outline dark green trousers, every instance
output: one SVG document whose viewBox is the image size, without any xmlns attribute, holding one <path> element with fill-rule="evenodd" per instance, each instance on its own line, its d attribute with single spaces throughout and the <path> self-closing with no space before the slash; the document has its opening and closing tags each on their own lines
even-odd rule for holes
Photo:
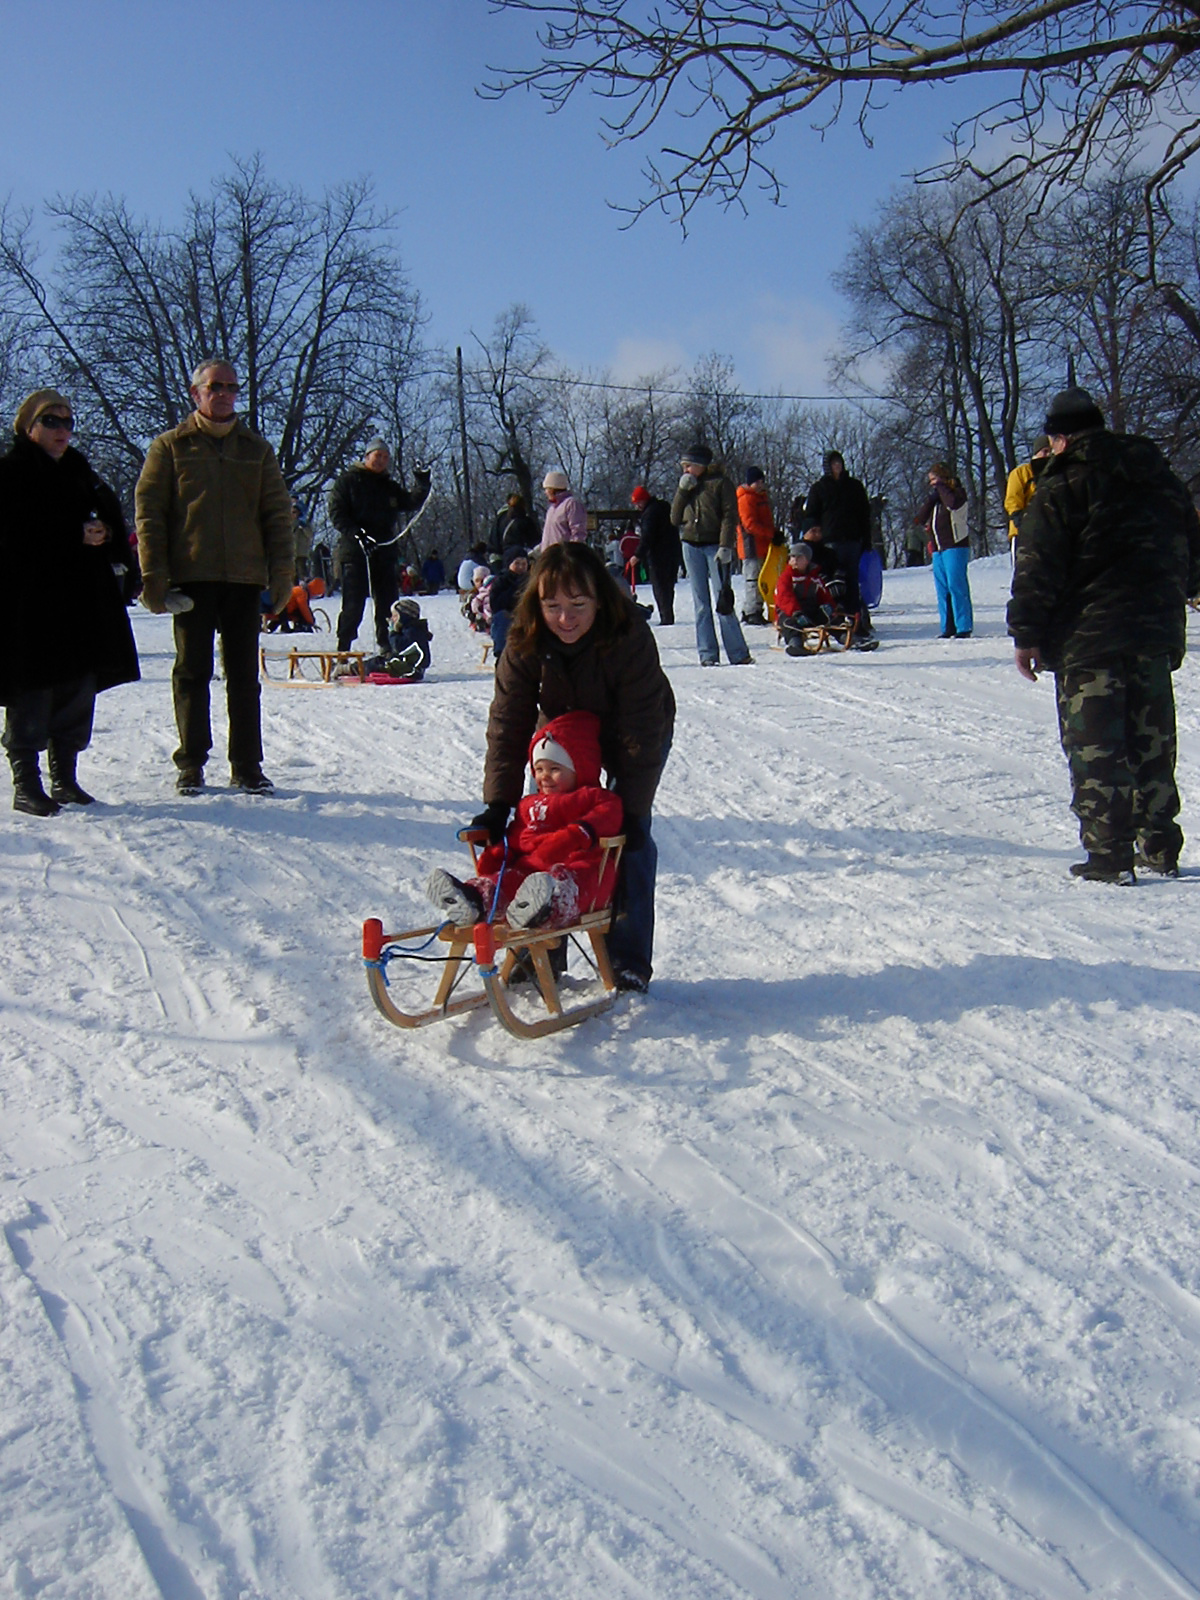
<svg viewBox="0 0 1200 1600">
<path fill-rule="evenodd" d="M 258 647 L 260 620 L 260 589 L 255 585 L 205 582 L 181 585 L 194 602 L 193 609 L 174 616 L 176 659 L 172 674 L 174 707 L 180 742 L 173 759 L 179 769 L 203 769 L 211 748 L 210 687 L 214 664 L 214 636 L 220 634 L 229 726 L 228 753 L 231 769 L 244 772 L 262 765 Z"/>
<path fill-rule="evenodd" d="M 1061 743 L 1069 765 L 1073 793 L 1072 808 L 1079 820 L 1081 842 L 1089 854 L 1108 858 L 1122 866 L 1131 864 L 1135 843 L 1151 861 L 1176 861 L 1184 839 L 1177 822 L 1180 802 L 1175 780 L 1176 724 L 1170 661 L 1164 656 L 1149 659 L 1129 657 L 1101 666 L 1071 669 L 1055 674 Z"/>
</svg>

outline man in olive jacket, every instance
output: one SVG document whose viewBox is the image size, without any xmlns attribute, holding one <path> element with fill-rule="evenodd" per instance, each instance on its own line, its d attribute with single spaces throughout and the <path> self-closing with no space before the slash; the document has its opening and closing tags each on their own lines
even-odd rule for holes
<svg viewBox="0 0 1200 1600">
<path fill-rule="evenodd" d="M 227 693 L 229 757 L 233 787 L 266 794 L 273 787 L 262 771 L 258 645 L 262 590 L 269 589 L 271 610 L 282 611 L 294 584 L 295 545 L 290 495 L 270 445 L 236 416 L 237 378 L 229 363 L 210 358 L 193 371 L 190 392 L 196 409 L 182 425 L 156 438 L 150 447 L 135 491 L 138 546 L 143 578 L 142 601 L 151 612 L 174 612 L 175 663 L 171 680 L 180 744 L 174 755 L 180 793 L 197 793 L 203 786 L 205 765 L 211 748 L 210 695 L 215 634 L 220 634 Z"/>
<path fill-rule="evenodd" d="M 1200 591 L 1200 523 L 1187 490 L 1150 439 L 1111 434 L 1088 392 L 1074 387 L 1056 396 L 1044 423 L 1052 452 L 1021 526 L 1007 618 L 1019 673 L 1034 682 L 1040 669 L 1054 671 L 1061 741 L 1067 758 L 1086 861 L 1073 865 L 1071 874 L 1091 881 L 1133 883 L 1135 865 L 1176 877 L 1183 836 L 1176 819 L 1181 804 L 1175 782 L 1176 733 L 1172 678 L 1186 651 L 1186 599 Z"/>
<path fill-rule="evenodd" d="M 713 616 L 712 592 L 728 591 L 725 601 L 718 598 L 716 605 L 722 643 L 730 664 L 750 664 L 752 659 L 733 609 L 730 576 L 736 541 L 738 512 L 735 488 L 706 445 L 697 442 L 681 456 L 682 474 L 669 517 L 681 536 L 684 564 L 692 591 L 697 648 L 702 666 L 717 666 L 720 657 Z"/>
</svg>

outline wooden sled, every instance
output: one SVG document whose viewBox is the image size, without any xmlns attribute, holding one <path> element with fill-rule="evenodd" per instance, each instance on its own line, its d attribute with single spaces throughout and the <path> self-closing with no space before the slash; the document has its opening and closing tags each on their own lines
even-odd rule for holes
<svg viewBox="0 0 1200 1600">
<path fill-rule="evenodd" d="M 366 681 L 365 651 L 293 647 L 286 650 L 272 650 L 260 645 L 259 660 L 261 677 L 266 681 L 276 683 L 287 682 L 331 684 L 335 681 L 335 669 L 339 664 L 348 663 L 355 669 L 351 674 L 346 675 L 361 683 Z M 272 675 L 271 666 L 281 666 L 287 664 L 286 680 Z"/>
<path fill-rule="evenodd" d="M 487 1005 L 506 1030 L 518 1039 L 535 1039 L 577 1024 L 610 1008 L 616 999 L 616 984 L 605 942 L 613 914 L 611 904 L 586 910 L 571 926 L 555 929 L 511 929 L 503 919 L 462 927 L 443 924 L 386 934 L 380 919 L 370 918 L 363 923 L 362 952 L 369 990 L 376 1006 L 387 1020 L 403 1028 L 419 1028 Z M 400 946 L 415 940 L 447 945 L 442 974 L 431 1006 L 419 1011 L 406 1011 L 394 1000 L 386 973 L 390 961 L 404 959 Z M 604 992 L 600 997 L 565 1008 L 549 953 L 572 936 L 580 940 L 585 936 L 589 942 L 596 973 Z M 528 1021 L 513 1011 L 508 988 L 521 954 L 526 955 L 535 975 L 526 992 L 540 997 L 548 1016 Z M 624 835 L 599 839 L 602 855 L 598 882 L 604 882 L 611 869 L 614 882 L 624 841 Z M 455 997 L 467 961 L 472 961 L 483 988 Z M 470 846 L 473 860 L 488 837 L 483 831 L 466 831 L 460 836 Z"/>
<path fill-rule="evenodd" d="M 852 617 L 841 623 L 816 625 L 804 628 L 800 634 L 804 655 L 826 652 L 844 652 L 851 648 L 855 632 L 855 622 Z M 777 648 L 782 649 L 786 648 L 781 630 L 779 630 Z"/>
</svg>

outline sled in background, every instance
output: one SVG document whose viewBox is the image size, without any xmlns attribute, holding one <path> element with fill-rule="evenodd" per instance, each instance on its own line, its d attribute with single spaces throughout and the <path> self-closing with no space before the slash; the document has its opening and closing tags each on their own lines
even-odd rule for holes
<svg viewBox="0 0 1200 1600">
<path fill-rule="evenodd" d="M 806 627 L 796 634 L 803 650 L 788 650 L 789 656 L 818 656 L 823 651 L 838 650 L 849 650 L 854 641 L 854 623 L 856 619 L 851 616 L 844 622 L 821 622 L 820 626 Z"/>
<path fill-rule="evenodd" d="M 777 544 L 773 543 L 769 546 L 762 563 L 757 581 L 757 586 L 764 605 L 769 622 L 776 623 L 775 593 L 780 573 L 788 562 L 788 548 L 785 542 Z"/>
<path fill-rule="evenodd" d="M 876 609 L 881 602 L 883 591 L 883 562 L 877 550 L 867 549 L 860 557 L 858 573 L 860 593 L 863 605 L 870 611 Z"/>
<path fill-rule="evenodd" d="M 616 984 L 605 943 L 613 915 L 610 903 L 590 906 L 571 926 L 555 929 L 512 929 L 502 918 L 460 928 L 446 923 L 386 934 L 381 919 L 369 917 L 362 926 L 362 954 L 370 993 L 382 1016 L 399 1027 L 417 1028 L 488 1005 L 499 1022 L 517 1039 L 535 1039 L 574 1025 L 609 1008 L 616 1001 Z M 590 961 L 604 992 L 598 997 L 565 1008 L 549 953 L 570 938 L 587 957 L 581 941 L 585 936 L 591 947 Z M 401 960 L 445 963 L 431 1007 L 406 1011 L 393 995 L 387 967 Z M 509 987 L 519 962 L 532 968 L 533 980 L 526 992 L 538 995 L 549 1015 L 529 1021 L 512 1008 Z M 598 840 L 602 853 L 597 883 L 614 882 L 624 843 L 623 834 Z M 484 830 L 465 830 L 458 836 L 469 846 L 474 866 L 489 837 Z M 456 998 L 454 993 L 473 965 L 483 987 Z M 424 953 L 437 943 L 449 946 L 444 956 Z M 403 948 L 412 940 L 425 941 L 415 948 Z"/>
<path fill-rule="evenodd" d="M 286 650 L 272 650 L 260 645 L 259 657 L 260 673 L 263 681 L 279 686 L 285 682 L 298 686 L 313 686 L 343 683 L 362 683 L 366 681 L 365 651 L 291 647 Z M 272 674 L 272 666 L 278 668 L 287 663 L 286 679 Z"/>
<path fill-rule="evenodd" d="M 803 628 L 794 635 L 803 647 L 799 650 L 791 650 L 785 646 L 781 630 L 777 642 L 772 648 L 787 649 L 787 653 L 794 655 L 808 655 L 826 652 L 844 652 L 851 648 L 855 635 L 856 618 L 848 618 L 841 622 L 821 624 Z"/>
</svg>

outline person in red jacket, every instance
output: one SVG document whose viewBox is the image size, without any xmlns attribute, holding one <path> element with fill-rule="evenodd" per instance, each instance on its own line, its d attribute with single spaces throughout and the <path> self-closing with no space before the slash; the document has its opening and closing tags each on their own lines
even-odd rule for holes
<svg viewBox="0 0 1200 1600">
<path fill-rule="evenodd" d="M 844 615 L 833 594 L 814 565 L 812 544 L 801 539 L 790 545 L 788 563 L 781 571 L 776 587 L 775 602 L 777 617 L 787 653 L 791 655 L 804 654 L 803 629 L 844 620 Z"/>
<path fill-rule="evenodd" d="M 763 608 L 763 599 L 758 587 L 759 574 L 775 533 L 773 515 L 762 468 L 752 466 L 747 470 L 744 483 L 737 488 L 738 519 L 738 552 L 743 564 L 744 591 L 741 621 L 746 624 L 765 625 L 767 621 Z"/>
<path fill-rule="evenodd" d="M 600 719 L 592 712 L 571 711 L 551 720 L 534 734 L 528 751 L 538 793 L 523 798 L 502 842 L 488 846 L 479 857 L 476 875 L 464 882 L 442 869 L 435 869 L 427 882 L 428 899 L 455 926 L 467 926 L 494 916 L 504 916 L 511 927 L 570 927 L 583 912 L 608 902 L 616 872 L 609 864 L 601 882 L 601 838 L 619 834 L 624 814 L 620 797 L 601 787 Z"/>
</svg>

